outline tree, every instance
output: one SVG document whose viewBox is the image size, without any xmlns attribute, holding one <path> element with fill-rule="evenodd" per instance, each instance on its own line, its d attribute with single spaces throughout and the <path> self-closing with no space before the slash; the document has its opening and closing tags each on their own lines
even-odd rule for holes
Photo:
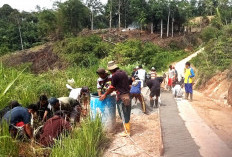
<svg viewBox="0 0 232 157">
<path fill-rule="evenodd" d="M 55 35 L 55 34 L 57 27 L 57 20 L 55 11 L 51 10 L 43 10 L 39 12 L 37 16 L 38 16 L 38 22 L 39 20 L 38 25 L 40 34 L 44 36 Z"/>
<path fill-rule="evenodd" d="M 161 33 L 160 37 L 163 38 L 163 21 L 166 16 L 166 12 L 167 8 L 166 9 L 167 3 L 166 2 L 168 1 L 165 0 L 159 0 L 161 1 L 157 1 L 156 15 L 160 20 L 160 28 L 161 26 L 160 31 L 160 35 Z"/>
<path fill-rule="evenodd" d="M 63 3 L 58 3 L 56 4 L 58 9 L 57 10 L 56 17 L 57 15 L 57 23 L 58 31 L 61 36 L 61 37 L 65 34 L 74 35 L 76 34 L 84 28 L 89 26 L 89 18 L 90 10 L 79 0 L 69 0 Z"/>
<path fill-rule="evenodd" d="M 95 29 L 94 28 L 94 16 L 100 13 L 102 9 L 102 3 L 98 0 L 86 0 L 86 4 L 87 6 L 90 10 L 90 16 L 91 26 L 91 30 Z"/>
</svg>

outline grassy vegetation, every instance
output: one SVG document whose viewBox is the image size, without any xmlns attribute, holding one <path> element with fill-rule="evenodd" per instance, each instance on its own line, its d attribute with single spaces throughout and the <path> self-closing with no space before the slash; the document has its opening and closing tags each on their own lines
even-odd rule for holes
<svg viewBox="0 0 232 157">
<path fill-rule="evenodd" d="M 13 157 L 18 156 L 19 150 L 19 145 L 17 141 L 11 138 L 11 136 L 9 132 L 9 126 L 5 123 L 3 123 L 0 128 L 0 156 L 11 156 Z"/>
<path fill-rule="evenodd" d="M 204 29 L 201 35 L 205 42 L 205 51 L 194 58 L 191 61 L 198 70 L 198 78 L 200 78 L 200 80 L 198 86 L 203 85 L 204 83 L 218 72 L 223 71 L 226 69 L 230 68 L 232 61 L 232 25 L 226 25 L 219 29 L 215 27 L 208 27 Z M 211 31 L 214 30 L 213 32 Z"/>
<path fill-rule="evenodd" d="M 130 65 L 137 65 L 141 64 L 149 69 L 154 66 L 159 71 L 167 69 L 168 65 L 173 62 L 182 59 L 190 54 L 182 50 L 170 49 L 165 49 L 158 46 L 150 42 L 143 43 L 142 41 L 134 39 L 130 39 L 124 42 L 118 43 L 115 45 L 113 45 L 103 41 L 99 36 L 93 35 L 94 36 L 82 37 L 68 38 L 62 41 L 55 44 L 55 52 L 59 54 L 63 58 L 64 58 L 72 65 L 77 65 L 87 67 L 98 64 L 98 63 L 105 66 L 108 60 L 116 60 L 122 67 Z"/>
<path fill-rule="evenodd" d="M 103 130 L 103 129 L 100 117 L 98 117 L 94 120 L 86 119 L 81 125 L 81 127 L 73 131 L 72 134 L 67 137 L 64 136 L 61 140 L 58 140 L 53 148 L 51 153 L 50 156 L 53 157 L 61 157 L 65 155 L 67 157 L 79 156 L 82 157 L 98 157 L 102 155 L 104 148 L 103 146 L 106 146 L 108 140 L 107 139 Z"/>
</svg>

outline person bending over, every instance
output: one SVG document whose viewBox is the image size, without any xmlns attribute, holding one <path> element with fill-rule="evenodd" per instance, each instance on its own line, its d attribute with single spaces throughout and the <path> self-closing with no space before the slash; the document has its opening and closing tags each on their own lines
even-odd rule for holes
<svg viewBox="0 0 232 157">
<path fill-rule="evenodd" d="M 35 114 L 37 111 L 37 106 L 34 104 L 32 104 L 27 107 L 28 108 L 20 107 L 16 107 L 9 111 L 3 116 L 3 120 L 7 122 L 9 125 L 9 130 L 12 136 L 15 137 L 16 137 L 17 133 L 17 127 L 23 127 L 24 130 L 26 134 L 29 138 L 33 140 L 33 134 L 31 126 L 31 114 Z"/>
<path fill-rule="evenodd" d="M 149 80 L 147 83 L 148 88 L 149 86 L 150 92 L 150 106 L 152 107 L 154 106 L 154 102 L 153 97 L 156 96 L 155 101 L 155 107 L 158 107 L 158 99 L 160 95 L 160 87 L 163 80 L 163 79 L 162 77 L 158 77 L 153 80 Z"/>
<path fill-rule="evenodd" d="M 112 83 L 110 87 L 100 98 L 102 101 L 110 94 L 114 91 L 116 90 L 117 92 L 117 99 L 118 97 L 117 103 L 118 111 L 123 121 L 123 125 L 125 130 L 125 132 L 121 134 L 120 135 L 124 137 L 126 136 L 130 136 L 130 123 L 131 107 L 130 90 L 128 76 L 125 71 L 120 70 L 118 66 L 116 65 L 114 61 L 110 61 L 109 63 L 108 61 L 108 69 L 112 74 Z"/>
</svg>

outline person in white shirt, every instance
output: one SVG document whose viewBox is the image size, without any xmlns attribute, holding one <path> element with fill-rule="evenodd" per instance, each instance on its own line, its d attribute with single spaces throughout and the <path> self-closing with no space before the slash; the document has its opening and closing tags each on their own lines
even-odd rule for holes
<svg viewBox="0 0 232 157">
<path fill-rule="evenodd" d="M 183 91 L 181 86 L 178 82 L 174 87 L 173 89 L 172 87 L 172 92 L 175 97 L 181 98 L 183 95 Z"/>
<path fill-rule="evenodd" d="M 139 68 L 135 74 L 135 76 L 137 76 L 141 81 L 141 87 L 144 87 L 146 76 L 146 72 L 143 68 L 141 64 L 139 67 Z"/>
</svg>

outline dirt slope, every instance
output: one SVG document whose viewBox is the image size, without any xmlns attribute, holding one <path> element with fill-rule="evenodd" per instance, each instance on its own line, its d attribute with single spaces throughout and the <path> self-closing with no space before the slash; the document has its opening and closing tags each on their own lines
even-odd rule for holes
<svg viewBox="0 0 232 157">
<path fill-rule="evenodd" d="M 202 44 L 197 34 L 191 34 L 191 33 L 187 35 L 176 33 L 174 33 L 174 37 L 171 37 L 167 38 L 165 33 L 162 39 L 160 38 L 160 34 L 156 32 L 155 31 L 152 35 L 149 31 L 134 30 L 120 31 L 117 29 L 111 29 L 113 30 L 107 29 L 102 29 L 91 31 L 87 29 L 84 29 L 83 31 L 79 33 L 79 35 L 84 36 L 92 35 L 93 34 L 100 35 L 104 41 L 106 41 L 112 43 L 124 42 L 130 39 L 138 39 L 144 42 L 152 42 L 157 45 L 164 48 L 177 48 L 184 49 L 188 51 L 192 51 L 194 49 L 191 47 Z"/>
<path fill-rule="evenodd" d="M 228 104 L 227 100 L 228 96 L 229 96 L 231 100 L 231 95 L 228 95 L 228 92 L 231 82 L 227 77 L 229 70 L 225 70 L 224 72 L 221 72 L 216 75 L 209 80 L 199 91 L 200 92 L 206 96 L 211 99 L 218 105 L 223 106 L 227 106 Z"/>
<path fill-rule="evenodd" d="M 6 66 L 13 67 L 17 67 L 23 64 L 27 63 L 31 63 L 31 65 L 30 67 L 32 72 L 35 73 L 41 73 L 49 70 L 56 69 L 63 69 L 68 66 L 67 65 L 63 60 L 59 58 L 57 54 L 53 53 L 53 51 L 52 44 L 49 43 L 47 44 L 30 49 L 22 51 L 17 52 L 13 54 L 9 54 L 5 56 L 0 59 Z"/>
</svg>

